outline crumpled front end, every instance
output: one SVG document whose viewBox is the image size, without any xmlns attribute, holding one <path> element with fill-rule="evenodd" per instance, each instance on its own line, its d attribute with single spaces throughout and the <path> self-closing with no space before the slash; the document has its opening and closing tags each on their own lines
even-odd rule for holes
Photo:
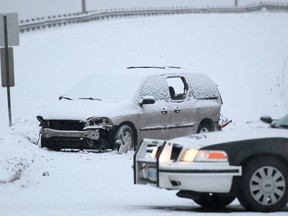
<svg viewBox="0 0 288 216">
<path fill-rule="evenodd" d="M 80 120 L 48 120 L 44 119 L 40 116 L 36 116 L 40 123 L 40 127 L 41 146 L 53 149 L 88 149 L 103 150 L 112 147 L 111 140 L 109 140 L 111 132 L 113 134 L 113 125 L 111 120 L 107 118 L 103 117 L 93 117 L 89 118 L 84 121 Z"/>
<path fill-rule="evenodd" d="M 234 166 L 230 166 L 225 152 L 221 151 L 205 151 L 169 141 L 154 140 L 144 139 L 134 155 L 134 184 L 149 184 L 156 187 L 175 190 L 186 190 L 198 192 L 227 193 L 230 191 L 232 185 L 233 177 L 241 175 L 241 167 Z M 146 149 L 150 149 L 153 148 L 151 153 Z"/>
</svg>

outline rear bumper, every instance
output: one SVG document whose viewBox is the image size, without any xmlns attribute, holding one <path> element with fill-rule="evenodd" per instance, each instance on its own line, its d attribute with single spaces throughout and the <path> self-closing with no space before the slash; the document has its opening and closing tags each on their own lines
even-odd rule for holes
<svg viewBox="0 0 288 216">
<path fill-rule="evenodd" d="M 231 166 L 227 163 L 192 163 L 172 161 L 161 161 L 161 154 L 169 154 L 164 142 L 159 141 L 158 144 L 163 145 L 162 150 L 155 159 L 151 159 L 146 152 L 146 149 L 149 142 L 143 141 L 134 156 L 134 184 L 149 184 L 156 187 L 177 190 L 186 190 L 198 192 L 228 193 L 231 189 L 234 176 L 241 176 L 241 167 Z"/>
</svg>

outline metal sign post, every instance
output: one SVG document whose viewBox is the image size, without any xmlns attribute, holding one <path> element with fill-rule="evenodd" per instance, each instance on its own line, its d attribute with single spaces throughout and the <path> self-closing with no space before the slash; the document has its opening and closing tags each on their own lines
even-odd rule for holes
<svg viewBox="0 0 288 216">
<path fill-rule="evenodd" d="M 7 87 L 7 80 L 6 69 L 7 71 L 6 64 L 7 66 L 6 59 L 7 61 L 6 55 L 7 49 L 5 48 L 0 48 L 0 52 L 1 66 L 1 71 L 3 71 L 3 73 L 1 73 L 2 83 L 2 87 Z M 9 71 L 9 82 L 8 84 L 10 87 L 14 87 L 15 83 L 14 76 L 14 62 L 13 53 L 13 49 L 12 47 L 8 47 L 8 51 L 9 65 L 8 63 Z"/>
<path fill-rule="evenodd" d="M 8 113 L 9 119 L 9 126 L 12 126 L 11 102 L 10 90 L 11 89 L 9 88 L 14 86 L 14 76 L 13 53 L 13 49 L 8 47 L 11 46 L 19 45 L 19 35 L 18 14 L 16 13 L 10 13 L 8 14 L 0 14 L 0 46 L 5 46 L 4 51 L 2 48 L 1 51 L 1 62 L 2 82 L 2 86 L 7 88 Z M 11 80 L 12 76 L 13 78 L 12 83 Z M 3 78 L 7 78 L 4 81 Z M 2 65 L 5 64 L 4 66 Z"/>
<path fill-rule="evenodd" d="M 10 128 L 12 124 L 11 106 L 10 88 L 10 79 L 9 72 L 10 74 L 9 62 L 8 45 L 8 32 L 7 21 L 7 17 L 5 14 L 3 17 L 4 26 L 4 30 L 5 46 L 5 56 L 6 62 L 5 60 L 6 66 L 6 77 L 7 93 L 8 109 L 9 123 Z"/>
</svg>

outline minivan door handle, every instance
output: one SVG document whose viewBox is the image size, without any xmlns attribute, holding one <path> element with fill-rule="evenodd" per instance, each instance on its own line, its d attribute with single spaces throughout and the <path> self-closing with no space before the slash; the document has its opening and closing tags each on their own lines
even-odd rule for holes
<svg viewBox="0 0 288 216">
<path fill-rule="evenodd" d="M 167 114 L 168 112 L 166 108 L 163 108 L 161 111 L 162 114 Z"/>
<path fill-rule="evenodd" d="M 180 107 L 177 106 L 174 111 L 176 113 L 180 113 Z"/>
</svg>

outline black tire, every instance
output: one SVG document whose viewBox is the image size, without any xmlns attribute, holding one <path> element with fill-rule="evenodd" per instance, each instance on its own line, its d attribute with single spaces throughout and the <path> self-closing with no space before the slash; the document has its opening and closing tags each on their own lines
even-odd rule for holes
<svg viewBox="0 0 288 216">
<path fill-rule="evenodd" d="M 287 166 L 280 161 L 272 157 L 262 157 L 251 161 L 243 167 L 243 171 L 239 186 L 238 199 L 244 208 L 250 211 L 269 212 L 277 211 L 282 209 L 287 203 L 288 199 L 288 173 Z"/>
<path fill-rule="evenodd" d="M 51 144 L 51 141 L 49 139 L 45 138 L 42 138 L 41 136 L 40 141 L 40 146 L 39 144 L 40 148 L 50 148 Z"/>
<path fill-rule="evenodd" d="M 129 151 L 134 149 L 135 147 L 135 136 L 133 132 L 133 131 L 130 126 L 126 125 L 122 125 L 118 130 L 115 135 L 115 137 L 114 139 L 119 153 L 126 153 Z"/>
<path fill-rule="evenodd" d="M 213 127 L 208 122 L 204 121 L 202 122 L 201 122 L 198 128 L 197 133 L 203 133 L 210 132 L 214 131 Z"/>
<path fill-rule="evenodd" d="M 191 197 L 194 202 L 206 209 L 210 209 L 208 210 L 215 209 L 221 209 L 227 206 L 234 201 L 236 197 L 233 195 L 227 194 L 220 194 L 210 193 L 206 193 L 204 194 L 196 194 L 192 196 Z"/>
</svg>

